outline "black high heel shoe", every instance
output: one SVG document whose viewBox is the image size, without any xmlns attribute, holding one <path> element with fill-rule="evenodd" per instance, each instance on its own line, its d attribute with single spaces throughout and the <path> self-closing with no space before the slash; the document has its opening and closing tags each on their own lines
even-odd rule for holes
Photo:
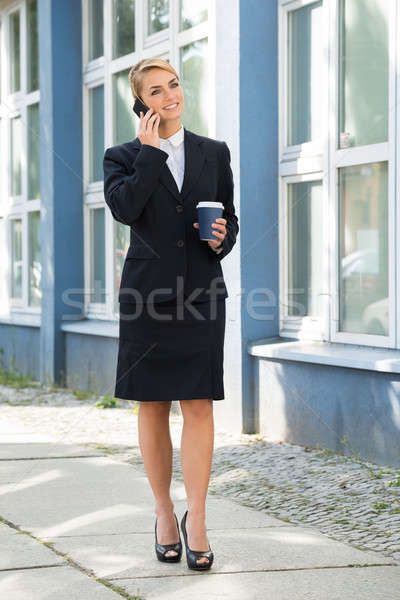
<svg viewBox="0 0 400 600">
<path fill-rule="evenodd" d="M 168 562 L 178 562 L 181 560 L 182 552 L 182 545 L 179 528 L 178 522 L 175 512 L 174 514 L 178 530 L 179 542 L 175 544 L 166 545 L 162 545 L 158 543 L 157 538 L 157 517 L 155 524 L 155 549 L 157 557 L 159 561 Z M 171 551 L 169 550 L 173 550 L 179 554 L 173 555 L 165 556 L 166 552 Z"/>
<path fill-rule="evenodd" d="M 209 551 L 198 551 L 192 550 L 188 547 L 186 525 L 186 519 L 188 511 L 187 509 L 181 522 L 181 528 L 183 533 L 186 550 L 187 565 L 190 569 L 197 570 L 208 570 L 212 565 L 214 557 L 213 553 L 211 549 L 209 544 Z M 208 558 L 209 563 L 197 563 L 197 560 L 202 557 Z"/>
</svg>

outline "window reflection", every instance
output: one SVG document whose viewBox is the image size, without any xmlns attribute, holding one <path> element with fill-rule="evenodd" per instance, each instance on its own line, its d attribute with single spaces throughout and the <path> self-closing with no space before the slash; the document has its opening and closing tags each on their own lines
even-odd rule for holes
<svg viewBox="0 0 400 600">
<path fill-rule="evenodd" d="M 130 53 L 135 51 L 135 0 L 114 0 L 113 5 L 113 59 Z"/>
<path fill-rule="evenodd" d="M 322 316 L 322 303 L 321 288 L 323 277 L 323 267 L 322 186 L 321 181 L 306 181 L 289 184 L 288 189 L 288 199 L 287 214 L 288 224 L 287 229 L 288 239 L 288 316 Z"/>
<path fill-rule="evenodd" d="M 180 0 L 180 31 L 186 30 L 199 24 L 207 21 L 208 17 L 208 0 L 197 0 L 194 3 L 193 0 Z"/>
<path fill-rule="evenodd" d="M 38 16 L 37 11 L 37 0 L 28 0 L 27 7 L 27 46 L 28 44 L 27 53 L 27 86 L 29 92 L 39 89 L 39 76 L 38 53 L 38 27 L 37 20 Z"/>
<path fill-rule="evenodd" d="M 99 181 L 103 179 L 103 167 L 104 145 L 104 85 L 89 89 L 89 120 L 89 131 L 90 171 L 90 182 Z"/>
<path fill-rule="evenodd" d="M 390 3 L 377 0 L 340 0 L 339 75 L 339 148 L 358 146 L 388 141 L 388 93 L 389 52 L 388 19 Z"/>
<path fill-rule="evenodd" d="M 208 61 L 207 57 L 208 39 L 204 38 L 180 48 L 182 83 L 185 101 L 185 109 L 182 118 L 183 125 L 191 130 L 200 135 L 208 135 L 209 88 L 208 73 Z"/>
<path fill-rule="evenodd" d="M 136 137 L 134 115 L 132 108 L 133 104 L 133 99 L 128 75 L 130 68 L 113 75 L 113 99 L 114 121 L 114 141 L 115 145 L 128 142 Z"/>
<path fill-rule="evenodd" d="M 28 199 L 37 199 L 40 195 L 40 189 L 39 158 L 40 154 L 39 149 L 39 103 L 28 106 L 28 165 L 27 163 L 28 171 Z"/>
<path fill-rule="evenodd" d="M 88 55 L 89 61 L 97 58 L 103 56 L 104 52 L 103 33 L 103 0 L 89 0 L 89 42 Z"/>
<path fill-rule="evenodd" d="M 321 88 L 320 79 L 324 69 L 322 48 L 323 44 L 322 31 L 322 2 L 319 1 L 289 12 L 288 17 L 288 89 L 287 93 L 288 145 L 295 145 L 320 139 L 322 128 L 322 117 Z"/>
<path fill-rule="evenodd" d="M 22 122 L 20 114 L 19 116 L 13 118 L 10 123 L 11 129 L 10 150 L 11 158 L 11 196 L 19 196 L 22 192 L 22 173 L 21 168 L 22 146 Z"/>
<path fill-rule="evenodd" d="M 28 213 L 28 226 L 29 246 L 28 250 L 29 258 L 29 306 L 40 306 L 42 293 L 41 290 L 41 268 L 40 245 L 40 212 L 38 211 Z"/>
<path fill-rule="evenodd" d="M 339 238 L 339 331 L 383 335 L 388 335 L 388 239 L 387 162 L 379 162 L 363 165 L 358 165 L 339 169 L 339 189 L 340 193 L 339 210 L 340 233 Z"/>
<path fill-rule="evenodd" d="M 21 85 L 20 72 L 20 12 L 16 11 L 10 15 L 9 27 L 10 43 L 10 54 L 11 58 L 10 71 L 10 93 L 14 93 L 20 90 Z"/>
<path fill-rule="evenodd" d="M 148 35 L 152 35 L 169 27 L 169 0 L 148 0 Z"/>
<path fill-rule="evenodd" d="M 11 298 L 22 298 L 22 219 L 12 219 L 11 222 Z"/>
<path fill-rule="evenodd" d="M 118 294 L 120 286 L 123 266 L 126 254 L 129 247 L 130 239 L 130 228 L 124 224 L 114 221 L 114 288 L 115 296 L 114 311 L 118 313 Z"/>
<path fill-rule="evenodd" d="M 90 218 L 91 250 L 91 279 L 90 283 L 91 293 L 91 302 L 105 303 L 105 213 L 103 208 L 98 208 L 90 210 L 91 220 Z"/>
</svg>

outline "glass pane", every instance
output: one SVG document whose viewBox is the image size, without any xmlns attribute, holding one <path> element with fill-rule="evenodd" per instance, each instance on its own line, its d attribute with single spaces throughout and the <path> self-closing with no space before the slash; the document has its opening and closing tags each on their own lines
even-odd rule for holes
<svg viewBox="0 0 400 600">
<path fill-rule="evenodd" d="M 4 131 L 3 130 L 5 126 L 5 119 L 0 118 L 0 155 L 4 155 L 4 150 L 3 152 L 4 147 L 5 139 Z M 6 199 L 6 194 L 0 192 L 0 207 L 2 206 Z M 1 71 L 0 73 L 0 80 L 1 78 Z M 7 196 L 8 194 L 9 193 L 7 189 Z M 0 98 L 0 104 L 1 102 L 1 96 Z M 0 32 L 1 30 L 1 25 L 0 27 Z M 2 183 L 1 185 L 0 183 L 0 189 L 1 187 Z M 1 39 L 0 42 L 1 44 Z"/>
<path fill-rule="evenodd" d="M 151 35 L 165 29 L 169 27 L 169 0 L 148 0 L 148 35 Z"/>
<path fill-rule="evenodd" d="M 135 51 L 135 0 L 114 0 L 113 5 L 113 59 Z"/>
<path fill-rule="evenodd" d="M 11 222 L 11 298 L 22 298 L 22 219 L 12 219 Z"/>
<path fill-rule="evenodd" d="M 200 135 L 208 136 L 208 132 L 209 92 L 208 69 L 208 38 L 203 38 L 187 45 L 180 49 L 180 59 L 182 79 L 182 84 L 185 101 L 185 109 L 182 118 L 182 122 L 185 127 Z"/>
<path fill-rule="evenodd" d="M 103 160 L 105 148 L 104 147 L 104 85 L 89 89 L 90 107 L 89 139 L 90 167 L 90 182 L 99 181 L 103 179 Z"/>
<path fill-rule="evenodd" d="M 208 17 L 208 0 L 196 0 L 195 4 L 192 0 L 180 0 L 180 31 L 185 30 L 207 21 Z"/>
<path fill-rule="evenodd" d="M 320 78 L 325 69 L 323 62 L 322 15 L 322 0 L 289 12 L 288 17 L 288 75 L 287 86 L 288 92 L 287 99 L 288 145 L 294 145 L 314 141 L 321 137 L 322 127 L 322 111 Z"/>
<path fill-rule="evenodd" d="M 21 165 L 22 143 L 22 125 L 21 116 L 18 116 L 11 119 L 10 123 L 11 127 L 10 152 L 11 164 L 11 176 L 10 180 L 11 184 L 11 196 L 18 196 L 22 194 L 21 187 L 22 180 L 21 177 Z"/>
<path fill-rule="evenodd" d="M 1 22 L 0 25 L 0 104 L 2 97 L 3 93 L 2 82 L 3 77 L 2 74 L 2 56 L 3 36 L 3 26 Z M 1 138 L 1 131 L 0 133 L 0 140 Z"/>
<path fill-rule="evenodd" d="M 28 236 L 29 246 L 28 250 L 29 256 L 29 287 L 28 291 L 29 297 L 28 301 L 30 306 L 40 306 L 42 293 L 41 288 L 41 268 L 40 245 L 40 212 L 38 211 L 28 213 Z"/>
<path fill-rule="evenodd" d="M 322 223 L 323 219 L 322 202 L 322 181 L 304 181 L 288 185 L 288 204 L 287 208 L 288 228 L 288 315 L 297 317 L 308 316 L 321 316 L 323 309 L 323 299 L 321 286 L 323 281 L 323 244 Z"/>
<path fill-rule="evenodd" d="M 27 80 L 28 92 L 39 89 L 38 49 L 37 0 L 28 0 L 27 7 Z"/>
<path fill-rule="evenodd" d="M 387 162 L 364 164 L 339 169 L 339 190 L 340 194 L 339 211 L 340 230 L 339 235 L 339 331 L 388 335 L 388 171 Z"/>
<path fill-rule="evenodd" d="M 113 75 L 113 98 L 114 120 L 114 125 L 113 132 L 115 145 L 130 141 L 136 137 L 135 129 L 134 114 L 132 109 L 133 103 L 133 99 L 128 75 L 130 68 Z"/>
<path fill-rule="evenodd" d="M 8 291 L 5 279 L 5 276 L 8 265 L 9 256 L 8 249 L 6 245 L 5 218 L 0 217 L 0 313 L 2 313 L 6 310 L 8 297 Z"/>
<path fill-rule="evenodd" d="M 89 61 L 104 55 L 103 40 L 103 0 L 89 0 L 89 42 L 88 55 Z"/>
<path fill-rule="evenodd" d="M 10 15 L 10 55 L 11 59 L 10 70 L 10 94 L 20 90 L 20 12 L 16 11 Z"/>
<path fill-rule="evenodd" d="M 91 302 L 101 303 L 105 303 L 105 212 L 103 208 L 90 210 L 91 218 L 91 242 L 90 246 L 91 250 L 91 280 L 90 284 L 91 290 Z"/>
<path fill-rule="evenodd" d="M 344 148 L 388 141 L 388 79 L 389 63 L 388 40 L 388 25 L 389 3 L 381 0 L 342 0 L 340 4 L 339 97 L 339 147 Z"/>
<path fill-rule="evenodd" d="M 40 197 L 39 164 L 39 103 L 28 106 L 28 188 L 28 199 L 36 199 Z"/>
<path fill-rule="evenodd" d="M 114 220 L 114 273 L 114 312 L 118 312 L 118 294 L 120 286 L 123 266 L 125 257 L 130 243 L 130 228 Z"/>
</svg>

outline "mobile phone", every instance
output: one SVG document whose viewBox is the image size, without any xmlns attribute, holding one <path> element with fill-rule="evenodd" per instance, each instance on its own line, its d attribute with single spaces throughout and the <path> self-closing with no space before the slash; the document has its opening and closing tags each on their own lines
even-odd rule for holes
<svg viewBox="0 0 400 600">
<path fill-rule="evenodd" d="M 142 102 L 139 97 L 137 97 L 133 107 L 133 110 L 138 117 L 140 118 L 140 111 L 142 111 L 144 116 L 149 109 L 149 107 Z"/>
</svg>

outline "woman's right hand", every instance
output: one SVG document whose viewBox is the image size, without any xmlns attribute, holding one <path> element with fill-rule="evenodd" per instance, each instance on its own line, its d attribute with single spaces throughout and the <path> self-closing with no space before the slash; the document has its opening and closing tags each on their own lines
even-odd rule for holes
<svg viewBox="0 0 400 600">
<path fill-rule="evenodd" d="M 153 108 L 149 108 L 144 116 L 142 111 L 140 111 L 140 117 L 139 130 L 137 136 L 142 144 L 150 145 L 159 149 L 160 149 L 160 139 L 158 133 L 158 129 L 160 121 L 160 115 L 154 112 Z"/>
</svg>

